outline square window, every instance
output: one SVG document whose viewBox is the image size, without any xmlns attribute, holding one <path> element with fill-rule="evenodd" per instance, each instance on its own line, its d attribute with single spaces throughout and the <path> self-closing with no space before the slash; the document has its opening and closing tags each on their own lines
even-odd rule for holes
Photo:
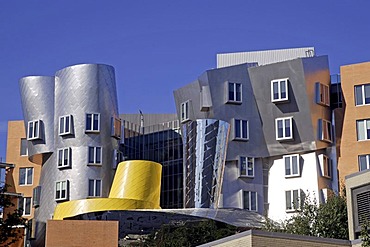
<svg viewBox="0 0 370 247">
<path fill-rule="evenodd" d="M 248 121 L 246 120 L 234 119 L 234 139 L 239 140 L 248 140 L 249 138 L 249 130 Z"/>
<path fill-rule="evenodd" d="M 323 155 L 323 177 L 329 178 L 329 180 L 332 176 L 332 166 L 331 161 L 329 157 L 325 155 Z"/>
<path fill-rule="evenodd" d="M 32 198 L 30 197 L 21 197 L 23 198 L 19 198 L 18 209 L 22 211 L 22 216 L 30 216 L 31 214 L 31 204 Z"/>
<path fill-rule="evenodd" d="M 19 171 L 19 185 L 32 185 L 33 183 L 33 168 L 20 168 Z"/>
<path fill-rule="evenodd" d="M 117 139 L 121 139 L 122 123 L 120 118 L 112 117 L 111 122 L 111 136 L 116 138 Z"/>
<path fill-rule="evenodd" d="M 73 128 L 72 123 L 73 123 L 72 119 L 72 115 L 68 115 L 64 116 L 61 116 L 59 119 L 59 135 L 61 136 L 71 134 L 73 134 Z"/>
<path fill-rule="evenodd" d="M 189 99 L 188 101 L 181 103 L 181 108 L 180 112 L 181 122 L 185 122 L 189 120 L 190 120 L 189 115 L 189 101 L 190 103 Z"/>
<path fill-rule="evenodd" d="M 257 205 L 257 192 L 251 191 L 243 191 L 242 198 L 243 206 L 242 204 L 243 209 L 245 209 L 251 211 L 257 211 L 258 206 Z"/>
<path fill-rule="evenodd" d="M 366 85 L 361 85 L 355 86 L 355 105 L 357 106 L 362 105 L 366 105 L 370 104 L 370 84 L 364 84 Z"/>
<path fill-rule="evenodd" d="M 276 136 L 276 140 L 288 140 L 293 139 L 293 132 L 292 121 L 293 117 L 288 117 L 284 118 L 279 118 L 275 119 Z"/>
<path fill-rule="evenodd" d="M 67 200 L 68 198 L 68 192 L 69 185 L 68 180 L 64 180 L 66 181 L 60 181 L 56 182 L 55 193 L 55 198 L 57 201 L 60 200 Z"/>
<path fill-rule="evenodd" d="M 281 79 L 271 80 L 271 101 L 274 102 L 283 102 L 288 101 L 288 82 L 289 78 L 285 78 Z"/>
<path fill-rule="evenodd" d="M 28 122 L 27 133 L 27 140 L 33 140 L 42 139 L 41 131 L 42 127 L 42 121 L 40 120 L 33 120 L 35 121 L 30 121 Z"/>
<path fill-rule="evenodd" d="M 100 130 L 100 114 L 98 113 L 87 113 L 86 116 L 86 132 L 99 132 Z"/>
<path fill-rule="evenodd" d="M 20 155 L 23 156 L 27 156 L 28 154 L 28 142 L 26 138 L 21 138 L 20 151 Z"/>
<path fill-rule="evenodd" d="M 101 197 L 101 188 L 102 184 L 100 179 L 89 179 L 89 187 L 88 196 L 91 197 Z"/>
<path fill-rule="evenodd" d="M 71 163 L 72 155 L 71 148 L 65 148 L 61 149 L 58 149 L 58 168 L 64 168 L 71 167 Z"/>
<path fill-rule="evenodd" d="M 357 139 L 360 140 L 369 140 L 370 138 L 370 119 L 366 119 L 364 120 L 358 120 L 356 121 L 357 125 Z"/>
<path fill-rule="evenodd" d="M 332 126 L 330 121 L 323 119 L 319 119 L 319 139 L 323 141 L 331 143 L 333 139 L 332 138 Z"/>
<path fill-rule="evenodd" d="M 330 95 L 329 86 L 327 85 L 325 85 L 319 82 L 318 81 L 315 85 L 316 103 L 319 104 L 326 106 L 330 106 Z"/>
<path fill-rule="evenodd" d="M 102 148 L 100 147 L 88 147 L 88 164 L 91 165 L 101 165 L 102 161 Z"/>
<path fill-rule="evenodd" d="M 300 156 L 297 154 L 293 155 L 283 156 L 285 167 L 285 177 L 293 177 L 300 176 L 300 161 L 299 163 Z"/>
<path fill-rule="evenodd" d="M 286 211 L 295 211 L 301 208 L 301 202 L 304 200 L 301 200 L 301 190 L 287 190 L 289 191 L 285 191 L 286 201 Z"/>
<path fill-rule="evenodd" d="M 239 165 L 240 177 L 254 177 L 254 158 L 250 157 L 245 157 L 241 156 L 239 160 Z"/>
<path fill-rule="evenodd" d="M 228 103 L 241 104 L 242 102 L 242 85 L 241 83 L 237 83 L 227 82 L 228 91 L 227 89 L 228 94 L 227 101 Z"/>
<path fill-rule="evenodd" d="M 369 167 L 370 161 L 370 154 L 367 154 L 363 155 L 359 155 L 358 157 L 359 167 L 359 171 L 364 171 L 362 170 L 370 169 L 370 165 Z"/>
</svg>

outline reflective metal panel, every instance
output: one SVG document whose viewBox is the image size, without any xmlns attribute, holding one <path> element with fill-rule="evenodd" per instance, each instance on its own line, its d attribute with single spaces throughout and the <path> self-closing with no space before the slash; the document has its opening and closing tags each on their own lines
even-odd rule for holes
<svg viewBox="0 0 370 247">
<path fill-rule="evenodd" d="M 187 122 L 182 128 L 184 148 L 184 202 L 185 208 L 218 208 L 222 185 L 223 174 L 226 156 L 227 144 L 230 127 L 228 123 L 220 120 L 210 119 L 197 119 L 199 120 Z"/>
</svg>

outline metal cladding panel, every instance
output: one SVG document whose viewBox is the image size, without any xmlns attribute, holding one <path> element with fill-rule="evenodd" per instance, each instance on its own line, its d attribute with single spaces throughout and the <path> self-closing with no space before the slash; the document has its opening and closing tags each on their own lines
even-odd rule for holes
<svg viewBox="0 0 370 247">
<path fill-rule="evenodd" d="M 42 140 L 33 140 L 28 142 L 28 154 L 30 157 L 34 155 L 53 151 L 54 147 L 54 88 L 55 78 L 48 76 L 30 76 L 19 79 L 19 84 L 26 131 L 27 134 L 27 124 L 29 121 L 40 120 L 42 121 L 42 129 L 41 127 Z"/>
<path fill-rule="evenodd" d="M 229 131 L 229 123 L 220 120 L 208 119 L 203 119 L 189 122 L 183 125 L 184 159 L 184 204 L 186 208 L 218 208 L 220 199 L 223 177 Z"/>
<path fill-rule="evenodd" d="M 258 65 L 263 65 L 285 61 L 297 58 L 306 57 L 310 57 L 315 56 L 314 47 L 305 47 L 301 48 L 284 49 L 274 50 L 255 51 L 247 52 L 241 52 L 231 53 L 217 54 L 217 68 L 221 68 L 245 63 L 258 63 Z"/>
</svg>

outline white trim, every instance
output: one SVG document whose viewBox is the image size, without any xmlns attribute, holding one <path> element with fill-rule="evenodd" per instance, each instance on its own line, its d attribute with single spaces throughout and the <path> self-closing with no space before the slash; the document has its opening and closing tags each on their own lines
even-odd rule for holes
<svg viewBox="0 0 370 247">
<path fill-rule="evenodd" d="M 317 104 L 325 106 L 330 106 L 330 90 L 329 86 L 319 82 L 316 82 L 315 86 L 316 102 Z"/>
<path fill-rule="evenodd" d="M 100 146 L 88 146 L 87 155 L 87 161 L 88 165 L 97 165 L 101 166 L 102 164 L 102 153 L 103 155 L 102 149 L 104 149 Z M 90 148 L 94 149 L 93 150 L 93 162 L 90 162 L 90 157 L 89 157 L 90 152 Z M 100 160 L 98 163 L 97 156 L 98 152 L 97 151 L 98 147 L 100 150 Z"/>
<path fill-rule="evenodd" d="M 275 128 L 276 140 L 292 140 L 293 138 L 293 118 L 292 116 L 290 117 L 276 118 L 275 121 Z M 283 137 L 278 137 L 278 121 L 282 121 L 283 125 Z M 287 136 L 285 132 L 285 120 L 289 120 L 290 130 L 290 136 Z"/>
<path fill-rule="evenodd" d="M 355 106 L 361 106 L 370 105 L 370 103 L 365 103 L 365 86 L 368 85 L 370 86 L 370 84 L 362 84 L 360 85 L 355 85 L 354 88 L 354 92 Z M 359 88 L 357 87 L 361 87 L 361 94 L 362 100 L 362 104 L 357 104 L 357 99 L 356 88 Z"/>
<path fill-rule="evenodd" d="M 99 113 L 90 112 L 85 114 L 85 132 L 88 133 L 99 133 L 100 131 L 100 113 Z M 98 115 L 96 116 L 98 116 L 98 124 L 97 129 L 94 129 L 94 116 Z M 91 124 L 91 129 L 88 129 L 87 126 L 88 122 L 87 119 L 88 115 L 91 115 L 91 119 L 90 126 Z"/>
<path fill-rule="evenodd" d="M 241 209 L 247 210 L 249 211 L 253 211 L 257 212 L 258 210 L 258 195 L 257 191 L 244 190 L 240 190 L 241 196 L 240 195 L 241 201 Z M 246 209 L 244 206 L 244 192 L 248 192 L 249 199 L 248 197 L 249 206 L 248 204 L 249 209 Z M 252 199 L 252 193 L 255 193 L 255 203 L 256 201 L 255 209 L 251 209 L 252 207 L 252 203 L 251 197 Z"/>
<path fill-rule="evenodd" d="M 59 119 L 58 132 L 59 136 L 70 135 L 68 134 L 73 134 L 72 117 L 72 115 L 63 115 L 65 116 L 60 116 Z M 65 130 L 67 129 L 66 126 L 67 126 L 66 123 L 67 122 L 66 120 L 68 117 L 68 124 L 69 130 Z M 63 119 L 63 128 L 61 131 L 61 123 Z"/>
<path fill-rule="evenodd" d="M 190 120 L 189 114 L 190 104 L 190 100 L 188 100 L 186 101 L 181 103 L 180 106 L 180 119 L 181 123 L 183 123 Z"/>
<path fill-rule="evenodd" d="M 98 197 L 102 197 L 102 179 L 88 179 L 88 196 L 89 198 Z M 100 195 L 96 195 L 97 193 L 97 185 L 96 187 L 97 181 L 100 181 Z M 91 195 L 89 194 L 90 190 L 90 181 L 93 181 L 93 195 Z"/>
<path fill-rule="evenodd" d="M 238 171 L 239 177 L 246 178 L 254 178 L 255 174 L 255 158 L 251 157 L 243 156 L 239 156 L 238 159 Z M 242 158 L 244 158 L 245 159 L 246 169 L 245 168 L 246 173 L 245 175 L 241 174 L 242 162 Z M 248 163 L 249 163 L 248 159 L 251 159 L 252 161 L 252 170 L 253 174 L 252 175 L 248 175 L 248 169 L 249 171 Z"/>
<path fill-rule="evenodd" d="M 282 79 L 277 79 L 271 80 L 271 102 L 276 103 L 281 102 L 285 102 L 289 100 L 289 88 L 288 90 L 289 82 L 288 84 L 289 78 L 280 78 Z M 273 84 L 277 82 L 278 84 L 278 90 L 277 95 L 278 93 L 278 98 L 276 99 L 274 99 L 274 89 Z M 286 84 L 285 85 L 286 93 L 285 97 L 282 97 L 281 86 L 282 83 Z"/>
<path fill-rule="evenodd" d="M 71 167 L 72 154 L 71 149 L 72 148 L 60 148 L 62 149 L 57 149 L 57 166 L 59 169 Z M 62 165 L 59 165 L 60 155 L 60 151 L 62 151 Z M 67 163 L 68 164 L 64 165 L 64 161 L 66 158 L 66 154 L 67 156 Z M 67 149 L 67 154 L 66 152 Z"/>
<path fill-rule="evenodd" d="M 57 202 L 58 201 L 68 200 L 69 196 L 69 180 L 59 180 L 61 181 L 57 181 L 55 182 L 54 197 Z M 62 185 L 64 182 L 66 187 L 65 190 L 66 190 L 65 197 L 61 197 L 57 198 L 57 185 L 60 184 Z M 62 188 L 60 191 L 60 196 L 62 193 Z"/>
<path fill-rule="evenodd" d="M 226 81 L 226 90 L 225 90 L 227 94 L 226 99 L 226 103 L 235 104 L 242 104 L 242 98 L 243 94 L 242 93 L 243 87 L 242 83 L 241 83 Z M 233 98 L 235 99 L 230 99 L 230 94 L 229 85 L 232 84 L 233 86 Z M 240 85 L 240 100 L 237 100 L 237 85 Z"/>
<path fill-rule="evenodd" d="M 19 169 L 19 173 L 18 180 L 19 178 L 18 185 L 21 186 L 31 186 L 33 185 L 34 177 L 34 168 L 32 167 L 20 167 Z M 25 183 L 23 184 L 19 183 L 21 182 L 21 169 L 25 169 Z M 30 169 L 32 170 L 32 174 L 31 179 L 32 179 L 32 183 L 27 183 L 28 179 L 28 170 Z"/>
<path fill-rule="evenodd" d="M 291 155 L 287 155 L 283 156 L 284 168 L 284 173 L 286 178 L 296 177 L 300 177 L 301 176 L 300 161 L 300 155 L 298 154 L 295 154 Z M 297 172 L 299 173 L 295 174 L 293 172 L 293 157 L 296 157 L 297 159 Z M 288 176 L 286 173 L 286 165 L 285 161 L 287 157 L 289 160 L 290 169 L 290 173 Z"/>
<path fill-rule="evenodd" d="M 234 140 L 238 140 L 245 141 L 249 140 L 249 121 L 244 119 L 235 119 L 234 117 L 233 122 L 233 134 Z M 239 124 L 240 137 L 238 137 L 236 136 L 236 132 L 237 128 L 236 127 L 236 123 L 238 120 Z M 243 126 L 245 122 L 246 124 L 247 131 L 246 135 L 248 136 L 244 137 L 243 134 Z"/>
<path fill-rule="evenodd" d="M 40 120 L 32 120 L 34 121 L 29 121 L 27 127 L 27 140 L 33 140 L 42 139 L 41 135 L 42 125 L 42 121 Z M 31 127 L 31 123 L 32 125 L 32 131 L 30 131 Z M 37 123 L 37 128 L 35 128 L 35 126 Z M 30 137 L 30 132 L 32 132 L 31 135 Z"/>
</svg>

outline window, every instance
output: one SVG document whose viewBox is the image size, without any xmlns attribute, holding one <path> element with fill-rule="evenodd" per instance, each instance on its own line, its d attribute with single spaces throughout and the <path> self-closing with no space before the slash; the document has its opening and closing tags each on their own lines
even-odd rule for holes
<svg viewBox="0 0 370 247">
<path fill-rule="evenodd" d="M 68 115 L 66 116 L 61 116 L 59 119 L 59 134 L 60 136 L 64 135 L 73 134 L 72 117 L 72 115 Z"/>
<path fill-rule="evenodd" d="M 20 168 L 19 171 L 19 185 L 32 185 L 33 183 L 33 168 Z"/>
<path fill-rule="evenodd" d="M 367 170 L 365 169 L 370 169 L 369 163 L 370 165 L 370 154 L 365 154 L 367 155 L 360 155 L 358 156 L 359 168 L 360 171 Z"/>
<path fill-rule="evenodd" d="M 327 106 L 331 105 L 330 104 L 330 100 L 329 86 L 318 82 L 315 85 L 316 103 L 319 104 Z"/>
<path fill-rule="evenodd" d="M 121 139 L 121 135 L 122 127 L 121 120 L 120 118 L 112 117 L 111 122 L 111 136 L 116 138 L 117 139 Z"/>
<path fill-rule="evenodd" d="M 238 104 L 242 103 L 242 84 L 238 83 L 234 83 L 228 82 L 228 97 L 227 102 L 232 103 L 238 103 Z"/>
<path fill-rule="evenodd" d="M 28 122 L 27 135 L 27 140 L 32 140 L 41 139 L 41 127 L 42 121 L 40 120 L 36 120 L 34 121 L 30 121 Z"/>
<path fill-rule="evenodd" d="M 247 140 L 249 139 L 248 122 L 247 120 L 234 119 L 234 138 L 240 140 Z"/>
<path fill-rule="evenodd" d="M 300 161 L 299 163 L 300 156 L 297 154 L 293 155 L 283 156 L 284 161 L 285 165 L 285 176 L 287 177 L 291 177 L 300 176 Z"/>
<path fill-rule="evenodd" d="M 69 185 L 67 180 L 63 181 L 60 181 L 56 182 L 56 186 L 55 191 L 56 191 L 55 195 L 55 199 L 58 200 L 67 200 L 68 196 L 68 185 Z"/>
<path fill-rule="evenodd" d="M 293 139 L 293 138 L 292 117 L 289 117 L 285 118 L 278 118 L 275 120 L 276 134 L 276 140 L 284 140 Z"/>
<path fill-rule="evenodd" d="M 289 191 L 285 191 L 286 199 L 286 211 L 295 211 L 298 209 L 300 209 L 300 205 L 302 200 L 301 199 L 301 191 L 299 190 L 287 190 Z"/>
<path fill-rule="evenodd" d="M 19 199 L 18 209 L 22 211 L 22 215 L 25 216 L 30 216 L 31 214 L 31 199 L 33 198 L 29 197 L 24 197 Z"/>
<path fill-rule="evenodd" d="M 249 210 L 252 211 L 257 211 L 257 192 L 251 191 L 243 191 L 243 197 L 242 195 L 243 205 L 243 209 Z"/>
<path fill-rule="evenodd" d="M 27 156 L 28 154 L 28 148 L 27 139 L 26 138 L 22 138 L 21 140 L 20 149 L 20 155 L 23 156 Z"/>
<path fill-rule="evenodd" d="M 323 119 L 319 119 L 319 139 L 323 141 L 330 142 L 331 144 L 332 140 L 332 126 L 330 121 Z"/>
<path fill-rule="evenodd" d="M 101 165 L 102 161 L 102 148 L 100 147 L 88 147 L 88 163 L 91 164 L 96 164 Z"/>
<path fill-rule="evenodd" d="M 71 148 L 65 148 L 61 149 L 58 149 L 58 168 L 63 168 L 70 167 L 71 165 L 71 157 L 72 153 L 71 152 Z"/>
<path fill-rule="evenodd" d="M 323 155 L 323 177 L 330 178 L 332 177 L 332 170 L 331 161 L 329 157 L 325 155 Z"/>
<path fill-rule="evenodd" d="M 181 122 L 184 122 L 189 120 L 189 102 L 191 101 L 188 101 L 181 103 L 181 109 L 180 113 L 181 117 Z"/>
<path fill-rule="evenodd" d="M 101 188 L 102 184 L 100 179 L 89 179 L 89 189 L 88 196 L 91 197 L 101 197 Z"/>
<path fill-rule="evenodd" d="M 122 152 L 118 150 L 114 150 L 113 155 L 113 169 L 116 169 L 117 165 L 124 160 L 123 154 Z"/>
<path fill-rule="evenodd" d="M 39 206 L 40 204 L 41 188 L 41 186 L 38 186 L 34 188 L 33 191 L 33 207 L 35 207 L 35 208 Z"/>
<path fill-rule="evenodd" d="M 364 84 L 366 85 L 361 85 L 355 86 L 355 104 L 356 106 L 361 105 L 365 105 L 370 104 L 370 84 Z"/>
<path fill-rule="evenodd" d="M 357 139 L 360 140 L 369 140 L 370 138 L 370 119 L 366 119 L 364 120 L 357 120 Z"/>
<path fill-rule="evenodd" d="M 241 178 L 242 177 L 254 177 L 254 158 L 250 157 L 240 157 L 239 164 L 240 168 L 239 169 Z"/>
<path fill-rule="evenodd" d="M 99 132 L 100 130 L 100 114 L 98 113 L 87 113 L 86 116 L 86 132 Z"/>
<path fill-rule="evenodd" d="M 285 79 L 281 79 L 273 80 L 271 82 L 271 101 L 274 102 L 280 102 L 287 101 L 288 99 L 288 82 L 289 78 L 283 78 Z"/>
</svg>

